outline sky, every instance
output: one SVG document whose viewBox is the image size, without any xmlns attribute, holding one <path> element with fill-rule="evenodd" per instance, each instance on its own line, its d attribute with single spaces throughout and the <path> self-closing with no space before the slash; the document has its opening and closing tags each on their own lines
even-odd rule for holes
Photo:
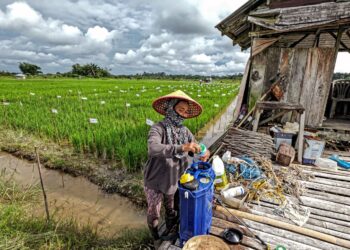
<svg viewBox="0 0 350 250">
<path fill-rule="evenodd" d="M 232 46 L 232 41 L 215 29 L 215 25 L 247 1 L 245 0 L 154 0 L 150 1 L 132 0 L 32 0 L 20 1 L 0 0 L 0 69 L 18 73 L 18 62 L 27 62 L 41 66 L 43 73 L 68 72 L 73 64 L 94 63 L 109 70 L 114 74 L 133 74 L 147 72 L 162 72 L 173 74 L 226 75 L 242 72 L 249 55 L 248 51 L 241 51 L 240 46 Z M 350 53 L 339 53 L 335 72 L 350 72 Z"/>
</svg>

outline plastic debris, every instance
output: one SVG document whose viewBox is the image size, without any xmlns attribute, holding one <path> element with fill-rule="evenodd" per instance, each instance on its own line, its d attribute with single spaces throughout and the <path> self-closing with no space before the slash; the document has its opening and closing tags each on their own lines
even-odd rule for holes
<svg viewBox="0 0 350 250">
<path fill-rule="evenodd" d="M 346 169 L 350 169 L 350 162 L 348 162 L 342 159 L 337 155 L 333 155 L 328 158 L 336 162 L 337 162 L 338 166 L 339 166 Z"/>
</svg>

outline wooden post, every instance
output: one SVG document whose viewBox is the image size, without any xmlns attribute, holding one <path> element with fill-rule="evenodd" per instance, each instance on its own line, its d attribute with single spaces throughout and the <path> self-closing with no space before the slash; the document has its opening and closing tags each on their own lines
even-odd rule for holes
<svg viewBox="0 0 350 250">
<path fill-rule="evenodd" d="M 259 108 L 257 108 L 255 114 L 254 122 L 253 127 L 253 131 L 256 132 L 257 132 L 258 127 L 261 113 L 262 113 L 262 109 L 261 111 Z"/>
<path fill-rule="evenodd" d="M 305 111 L 303 111 L 302 115 L 301 113 L 299 128 L 298 145 L 298 161 L 301 165 L 302 163 L 303 149 L 304 135 L 305 117 Z"/>
<path fill-rule="evenodd" d="M 233 121 L 234 121 L 238 118 L 241 108 L 244 96 L 245 91 L 249 77 L 250 70 L 251 66 L 251 59 L 248 59 L 245 69 L 243 77 L 241 81 L 239 92 L 237 97 L 237 101 L 233 117 Z"/>
<path fill-rule="evenodd" d="M 41 172 L 41 167 L 39 155 L 37 149 L 37 147 L 35 147 L 35 151 L 36 155 L 38 169 L 40 180 L 42 190 L 44 199 L 46 215 L 47 217 L 47 222 L 51 221 L 50 220 L 49 212 L 48 207 L 46 192 L 45 191 L 42 177 Z"/>
</svg>

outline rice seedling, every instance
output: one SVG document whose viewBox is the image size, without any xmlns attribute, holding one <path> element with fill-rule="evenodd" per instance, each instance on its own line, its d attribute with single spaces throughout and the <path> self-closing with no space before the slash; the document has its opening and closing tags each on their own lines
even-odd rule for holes
<svg viewBox="0 0 350 250">
<path fill-rule="evenodd" d="M 183 91 L 199 101 L 204 109 L 202 115 L 194 119 L 185 120 L 185 125 L 194 133 L 200 130 L 205 124 L 209 122 L 234 99 L 238 91 L 238 83 L 231 82 L 204 84 L 200 86 L 196 83 L 189 81 L 109 79 L 86 79 L 82 80 L 68 79 L 29 79 L 25 81 L 18 81 L 14 79 L 2 78 L 0 84 L 2 105 L 0 105 L 0 125 L 14 129 L 23 129 L 31 132 L 40 137 L 51 138 L 55 142 L 69 141 L 77 152 L 90 154 L 119 161 L 130 171 L 138 170 L 147 159 L 147 136 L 151 122 L 146 121 L 158 122 L 163 118 L 151 108 L 152 101 L 158 97 L 178 89 Z"/>
</svg>

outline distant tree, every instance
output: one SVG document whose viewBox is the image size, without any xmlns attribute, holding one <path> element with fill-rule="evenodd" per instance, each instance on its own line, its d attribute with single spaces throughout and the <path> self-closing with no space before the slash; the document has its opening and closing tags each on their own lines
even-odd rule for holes
<svg viewBox="0 0 350 250">
<path fill-rule="evenodd" d="M 12 76 L 16 74 L 14 73 L 13 73 L 6 71 L 0 71 L 0 76 Z"/>
<path fill-rule="evenodd" d="M 41 72 L 42 74 L 41 68 L 39 66 L 32 64 L 24 62 L 20 62 L 22 63 L 19 63 L 19 68 L 23 74 L 36 75 L 40 74 Z"/>
<path fill-rule="evenodd" d="M 81 64 L 76 64 L 72 65 L 72 69 L 71 73 L 74 75 L 84 76 L 89 77 L 97 77 L 95 78 L 102 77 L 106 77 L 110 76 L 108 69 L 104 68 L 101 67 L 93 63 L 89 63 L 91 64 L 79 65 Z"/>
</svg>

